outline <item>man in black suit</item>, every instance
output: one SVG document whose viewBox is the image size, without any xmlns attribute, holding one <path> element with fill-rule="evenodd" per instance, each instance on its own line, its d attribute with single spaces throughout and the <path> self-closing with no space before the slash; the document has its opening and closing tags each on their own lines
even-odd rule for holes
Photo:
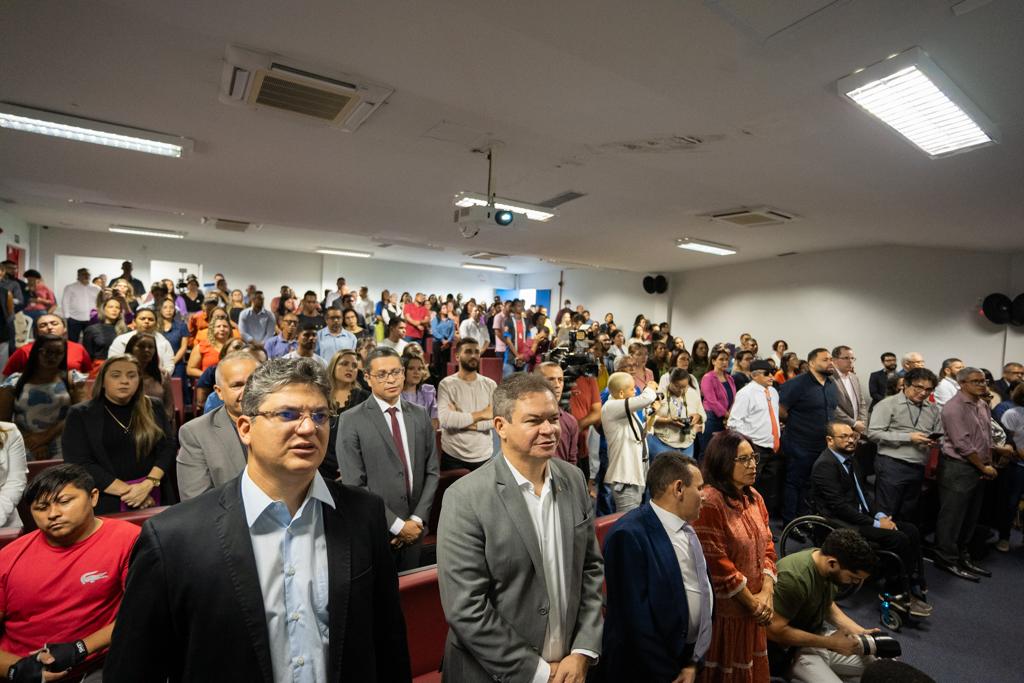
<svg viewBox="0 0 1024 683">
<path fill-rule="evenodd" d="M 899 522 L 899 527 L 885 511 L 878 511 L 866 495 L 862 476 L 854 455 L 859 435 L 850 426 L 840 422 L 830 422 L 826 430 L 826 448 L 813 465 L 811 476 L 811 493 L 812 509 L 839 526 L 856 529 L 861 535 L 880 549 L 896 553 L 902 561 L 908 580 L 893 597 L 893 605 L 918 617 L 930 616 L 932 608 L 921 599 L 926 593 L 918 529 L 908 522 Z"/>
<path fill-rule="evenodd" d="M 342 481 L 368 490 L 380 496 L 385 502 L 385 524 L 392 536 L 391 542 L 398 571 L 417 568 L 426 522 L 429 518 L 439 476 L 439 466 L 434 429 L 427 410 L 400 398 L 405 379 L 400 357 L 394 350 L 381 347 L 369 352 L 363 368 L 373 396 L 342 414 L 338 428 L 337 457 Z"/>
<path fill-rule="evenodd" d="M 323 368 L 315 360 L 277 358 L 264 363 L 250 377 L 244 388 L 238 432 L 249 453 L 246 468 L 238 478 L 147 521 L 133 550 L 125 592 L 103 674 L 108 683 L 154 683 L 192 681 L 302 681 L 312 683 L 347 681 L 410 681 L 411 673 L 396 574 L 387 541 L 382 500 L 364 491 L 324 480 L 317 471 L 328 443 L 330 390 Z"/>
<path fill-rule="evenodd" d="M 1010 396 L 1013 390 L 1024 378 L 1024 365 L 1017 362 L 1010 362 L 1005 364 L 1002 370 L 1002 377 L 993 383 L 992 390 L 999 395 L 1003 402 L 1010 400 Z"/>
<path fill-rule="evenodd" d="M 880 355 L 883 368 L 870 374 L 869 379 L 869 392 L 871 399 L 870 408 L 886 397 L 887 384 L 890 377 L 896 374 L 897 358 L 895 354 L 891 352 L 886 352 Z"/>
</svg>

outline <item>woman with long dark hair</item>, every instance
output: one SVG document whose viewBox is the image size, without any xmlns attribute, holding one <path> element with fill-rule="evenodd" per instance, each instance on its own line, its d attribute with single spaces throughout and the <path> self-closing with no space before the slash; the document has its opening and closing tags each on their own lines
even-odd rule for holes
<svg viewBox="0 0 1024 683">
<path fill-rule="evenodd" d="M 690 354 L 690 365 L 689 370 L 691 374 L 695 376 L 699 383 L 706 372 L 710 369 L 709 346 L 706 340 L 698 338 L 693 344 Z"/>
<path fill-rule="evenodd" d="M 700 446 L 702 452 L 714 434 L 724 429 L 732 406 L 735 400 L 736 390 L 735 381 L 728 372 L 730 353 L 725 348 L 717 348 L 711 355 L 712 370 L 704 375 L 700 383 L 702 400 L 707 416 L 706 426 L 700 437 Z"/>
<path fill-rule="evenodd" d="M 780 385 L 799 374 L 800 360 L 796 353 L 792 352 L 785 352 L 782 357 L 780 367 L 774 378 L 776 385 Z"/>
<path fill-rule="evenodd" d="M 362 359 L 356 351 L 347 349 L 336 352 L 328 364 L 327 375 L 331 390 L 330 404 L 332 415 L 330 422 L 329 442 L 326 456 L 319 469 L 323 477 L 333 480 L 338 479 L 340 475 L 336 452 L 336 448 L 340 415 L 348 410 L 357 406 L 370 397 L 371 392 L 359 385 L 358 380 Z"/>
<path fill-rule="evenodd" d="M 162 486 L 165 474 L 173 466 L 176 452 L 174 440 L 169 436 L 169 428 L 162 402 L 145 395 L 142 369 L 136 357 L 125 354 L 110 358 L 103 366 L 95 384 L 92 399 L 73 407 L 68 414 L 63 440 L 64 461 L 84 466 L 94 478 L 101 492 L 95 509 L 98 514 L 145 508 L 169 503 L 170 490 Z"/>
<path fill-rule="evenodd" d="M 24 372 L 11 374 L 0 388 L 0 420 L 14 422 L 24 438 L 26 449 L 34 460 L 61 458 L 61 436 L 69 409 L 79 398 L 81 383 L 85 381 L 85 375 L 67 369 L 67 341 L 62 337 L 44 334 L 36 338 L 29 355 Z"/>
<path fill-rule="evenodd" d="M 138 332 L 126 343 L 126 353 L 135 357 L 141 366 L 144 391 L 146 395 L 159 400 L 163 403 L 168 423 L 172 422 L 174 413 L 173 396 L 171 390 L 170 378 L 161 373 L 155 335 L 151 333 L 143 332 Z"/>
<path fill-rule="evenodd" d="M 770 679 L 765 626 L 771 621 L 773 612 L 773 589 L 776 578 L 776 553 L 769 524 L 769 517 L 761 496 L 753 487 L 757 471 L 758 457 L 749 441 L 738 432 L 727 430 L 715 435 L 707 446 L 703 458 L 704 498 L 699 518 L 693 525 L 703 549 L 716 598 L 710 647 L 706 654 L 706 665 L 699 680 L 712 682 L 765 683 Z"/>
</svg>

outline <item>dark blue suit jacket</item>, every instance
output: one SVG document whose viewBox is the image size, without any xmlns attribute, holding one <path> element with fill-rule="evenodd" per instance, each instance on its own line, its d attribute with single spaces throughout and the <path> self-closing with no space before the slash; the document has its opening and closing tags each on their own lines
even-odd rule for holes
<svg viewBox="0 0 1024 683">
<path fill-rule="evenodd" d="M 692 646 L 687 646 L 688 610 L 687 597 L 677 559 L 666 531 L 648 502 L 624 515 L 613 527 L 606 538 L 604 548 L 607 607 L 604 627 L 601 670 L 605 681 L 642 681 L 652 683 L 671 682 L 692 659 Z"/>
</svg>

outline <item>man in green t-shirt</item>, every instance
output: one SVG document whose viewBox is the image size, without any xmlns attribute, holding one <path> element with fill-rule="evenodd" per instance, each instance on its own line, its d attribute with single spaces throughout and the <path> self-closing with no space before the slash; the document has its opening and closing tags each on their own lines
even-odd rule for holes
<svg viewBox="0 0 1024 683">
<path fill-rule="evenodd" d="M 834 602 L 838 587 L 861 583 L 869 577 L 877 561 L 876 555 L 863 537 L 853 529 L 840 529 L 829 533 L 819 549 L 810 549 L 789 555 L 778 562 L 778 579 L 774 587 L 773 618 L 767 628 L 768 638 L 778 646 L 792 649 L 790 678 L 794 681 L 824 683 L 857 680 L 872 658 L 863 656 L 859 641 L 854 636 L 879 631 L 860 626 L 841 610 Z"/>
</svg>

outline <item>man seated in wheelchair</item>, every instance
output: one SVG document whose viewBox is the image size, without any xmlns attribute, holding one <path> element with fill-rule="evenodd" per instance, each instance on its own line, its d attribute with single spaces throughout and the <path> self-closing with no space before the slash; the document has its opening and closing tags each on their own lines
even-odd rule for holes
<svg viewBox="0 0 1024 683">
<path fill-rule="evenodd" d="M 893 606 L 916 617 L 931 616 L 932 607 L 923 600 L 926 590 L 919 532 L 910 522 L 902 521 L 897 525 L 887 511 L 878 509 L 866 494 L 864 478 L 854 457 L 858 435 L 849 425 L 834 421 L 826 427 L 826 448 L 812 466 L 810 496 L 812 509 L 836 527 L 854 529 L 879 551 L 894 555 L 899 559 L 886 563 L 888 588 Z"/>
<path fill-rule="evenodd" d="M 838 529 L 828 534 L 820 548 L 810 548 L 786 556 L 777 563 L 778 579 L 774 587 L 773 602 L 774 614 L 767 628 L 772 673 L 794 681 L 810 683 L 837 683 L 859 678 L 864 669 L 874 658 L 865 654 L 870 639 L 859 636 L 876 634 L 879 629 L 867 629 L 859 625 L 835 604 L 834 599 L 840 588 L 860 583 L 869 578 L 877 562 L 877 557 L 868 543 L 853 529 Z"/>
</svg>

